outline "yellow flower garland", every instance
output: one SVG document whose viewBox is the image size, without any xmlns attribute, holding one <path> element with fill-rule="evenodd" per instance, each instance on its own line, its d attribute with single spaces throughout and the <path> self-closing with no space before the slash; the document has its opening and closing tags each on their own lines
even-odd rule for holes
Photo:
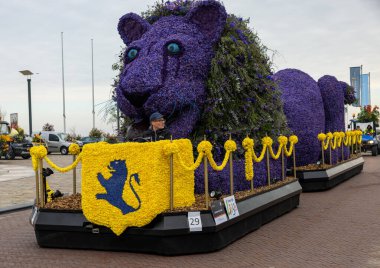
<svg viewBox="0 0 380 268">
<path fill-rule="evenodd" d="M 76 143 L 72 143 L 71 145 L 70 143 L 69 150 L 69 154 L 74 155 L 78 155 L 80 152 L 80 146 L 77 144 Z"/>
<path fill-rule="evenodd" d="M 298 143 L 298 137 L 295 135 L 291 135 L 289 138 L 290 145 L 289 147 L 289 151 L 285 145 L 284 148 L 284 152 L 287 157 L 290 157 L 292 154 L 294 149 L 294 145 Z"/>
<path fill-rule="evenodd" d="M 283 149 L 286 156 L 291 156 L 295 144 L 298 143 L 298 137 L 294 135 L 289 137 L 290 146 L 288 151 L 286 145 L 288 141 L 288 138 L 284 136 L 281 136 L 278 138 L 279 146 L 277 153 L 275 154 L 272 147 L 273 141 L 270 137 L 264 137 L 262 140 L 263 148 L 261 152 L 259 157 L 257 157 L 254 151 L 254 140 L 247 137 L 243 140 L 242 145 L 245 150 L 245 170 L 246 180 L 250 181 L 254 178 L 254 173 L 253 166 L 254 162 L 261 162 L 265 155 L 267 147 L 270 154 L 273 159 L 278 159 L 281 153 L 282 149 Z"/>
</svg>

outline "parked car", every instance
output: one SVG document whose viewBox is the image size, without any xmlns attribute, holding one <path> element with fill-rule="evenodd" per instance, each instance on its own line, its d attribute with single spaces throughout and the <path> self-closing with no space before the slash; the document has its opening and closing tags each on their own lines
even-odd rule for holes
<svg viewBox="0 0 380 268">
<path fill-rule="evenodd" d="M 83 144 L 83 145 L 91 143 L 95 143 L 103 140 L 101 138 L 89 137 L 84 137 L 81 139 L 80 140 Z"/>
<path fill-rule="evenodd" d="M 20 142 L 11 142 L 8 150 L 5 155 L 5 158 L 8 159 L 12 160 L 17 156 L 19 156 L 23 158 L 24 159 L 28 159 L 31 157 L 30 152 L 30 148 L 34 146 L 33 145 L 32 142 L 29 141 L 25 139 L 26 140 L 24 140 Z"/>
<path fill-rule="evenodd" d="M 55 152 L 59 152 L 63 155 L 64 155 L 68 154 L 68 150 L 69 146 L 74 142 L 71 142 L 67 141 L 67 134 L 59 132 L 49 131 L 42 131 L 41 134 L 42 139 L 47 143 L 48 149 L 48 153 Z M 81 141 L 77 141 L 77 142 L 80 147 L 84 145 Z"/>
</svg>

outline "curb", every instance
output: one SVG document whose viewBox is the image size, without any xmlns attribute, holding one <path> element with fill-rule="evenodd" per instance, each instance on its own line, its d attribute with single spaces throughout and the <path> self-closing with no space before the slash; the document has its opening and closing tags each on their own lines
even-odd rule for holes
<svg viewBox="0 0 380 268">
<path fill-rule="evenodd" d="M 25 203 L 11 206 L 0 208 L 0 215 L 3 214 L 17 211 L 22 210 L 31 209 L 33 206 L 33 202 L 29 202 L 31 203 Z"/>
</svg>

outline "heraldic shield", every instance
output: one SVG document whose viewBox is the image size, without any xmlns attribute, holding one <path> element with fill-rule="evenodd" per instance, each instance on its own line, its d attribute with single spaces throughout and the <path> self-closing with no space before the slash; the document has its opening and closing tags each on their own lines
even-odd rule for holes
<svg viewBox="0 0 380 268">
<path fill-rule="evenodd" d="M 90 222 L 108 227 L 117 235 L 122 234 L 125 229 L 132 226 L 141 227 L 150 223 L 157 215 L 170 208 L 170 156 L 164 153 L 164 146 L 171 142 L 167 140 L 155 142 L 143 143 L 131 143 L 109 144 L 104 142 L 85 145 L 82 152 L 82 207 L 84 215 Z M 178 157 L 174 157 L 174 207 L 190 206 L 195 202 L 194 191 L 194 171 L 185 170 L 181 165 Z M 191 141 L 186 139 L 172 141 L 177 145 L 182 163 L 191 166 L 194 160 Z"/>
</svg>

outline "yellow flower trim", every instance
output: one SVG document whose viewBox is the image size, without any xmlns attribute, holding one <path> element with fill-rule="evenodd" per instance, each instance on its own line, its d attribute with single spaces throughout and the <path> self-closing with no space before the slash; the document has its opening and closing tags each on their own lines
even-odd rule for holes
<svg viewBox="0 0 380 268">
<path fill-rule="evenodd" d="M 70 145 L 68 149 L 69 150 L 69 154 L 74 155 L 78 155 L 80 152 L 80 146 L 78 144 L 74 143 L 70 144 Z"/>
<path fill-rule="evenodd" d="M 163 148 L 164 153 L 166 156 L 170 156 L 168 155 L 179 153 L 179 149 L 176 143 L 170 142 L 172 143 L 166 144 Z"/>
<path fill-rule="evenodd" d="M 45 160 L 51 167 L 60 172 L 63 173 L 67 172 L 75 168 L 82 159 L 82 155 L 80 153 L 79 155 L 76 159 L 71 165 L 64 167 L 60 167 L 51 161 L 47 156 L 43 158 L 45 159 Z"/>
<path fill-rule="evenodd" d="M 141 227 L 150 223 L 157 215 L 170 208 L 170 172 L 168 151 L 176 151 L 167 139 L 159 142 L 137 143 L 132 142 L 113 144 L 89 144 L 84 147 L 81 154 L 82 158 L 82 207 L 84 216 L 92 223 L 109 227 L 117 235 L 122 234 L 126 228 L 134 226 Z M 121 167 L 125 165 L 128 171 L 121 198 L 132 210 L 124 214 L 120 208 L 97 196 L 107 194 L 107 189 L 100 183 L 98 176 L 103 177 L 106 182 L 111 181 L 115 173 L 107 167 L 112 163 Z M 195 202 L 194 191 L 194 172 L 183 169 L 178 161 L 174 161 L 174 192 L 174 207 L 181 207 L 190 206 Z M 175 156 L 179 155 L 186 165 L 190 165 L 194 162 L 192 144 L 188 139 L 172 140 L 180 150 Z M 135 182 L 138 176 L 139 183 Z"/>
<path fill-rule="evenodd" d="M 38 168 L 38 161 L 39 159 L 43 159 L 47 154 L 47 151 L 45 147 L 40 145 L 41 146 L 35 146 L 31 147 L 30 152 L 31 157 L 32 155 L 32 162 L 33 170 L 35 170 L 35 172 Z"/>
<path fill-rule="evenodd" d="M 205 151 L 204 151 L 206 156 L 209 161 L 210 166 L 215 170 L 218 171 L 222 171 L 225 167 L 227 164 L 231 153 L 235 151 L 237 148 L 237 146 L 235 142 L 231 140 L 227 140 L 225 143 L 224 147 L 226 151 L 225 157 L 220 165 L 217 165 L 217 164 L 213 158 L 212 151 L 211 153 L 212 146 L 210 142 L 211 148 L 210 150 L 210 146 L 207 143 L 207 147 Z M 204 142 L 206 141 L 201 141 Z"/>
<path fill-rule="evenodd" d="M 288 138 L 285 136 L 281 136 L 283 135 L 279 136 L 277 141 L 279 142 L 277 143 L 284 145 L 285 146 L 288 142 Z"/>
<path fill-rule="evenodd" d="M 290 145 L 289 146 L 289 151 L 285 145 L 284 148 L 284 152 L 287 157 L 290 157 L 292 155 L 294 148 L 295 144 L 299 143 L 298 142 L 298 137 L 295 135 L 291 135 L 289 138 Z"/>
<path fill-rule="evenodd" d="M 233 152 L 237 150 L 237 145 L 235 141 L 231 140 L 227 140 L 224 145 L 224 149 L 227 151 Z"/>
<path fill-rule="evenodd" d="M 326 136 L 327 138 L 326 134 L 322 133 L 319 133 L 318 136 L 318 140 L 322 142 L 322 141 L 326 140 Z"/>
<path fill-rule="evenodd" d="M 81 155 L 79 155 L 77 159 L 72 164 L 68 166 L 63 168 L 58 166 L 50 160 L 47 156 L 47 151 L 45 147 L 40 145 L 41 146 L 34 146 L 30 149 L 30 153 L 32 157 L 32 165 L 35 172 L 38 168 L 38 161 L 41 159 L 45 159 L 46 162 L 53 168 L 58 171 L 63 173 L 71 170 L 77 166 L 77 165 L 81 160 Z"/>
<path fill-rule="evenodd" d="M 269 137 L 265 137 L 263 138 L 262 139 L 262 144 L 268 146 L 268 147 L 272 146 L 273 142 L 273 140 Z"/>
<path fill-rule="evenodd" d="M 247 137 L 243 140 L 242 145 L 245 150 L 247 150 L 254 147 L 254 140 L 248 137 Z"/>
<path fill-rule="evenodd" d="M 204 153 L 211 152 L 213 146 L 212 145 L 209 141 L 202 141 L 198 144 L 197 149 L 198 153 Z"/>
<path fill-rule="evenodd" d="M 272 148 L 273 140 L 269 137 L 264 137 L 262 140 L 263 148 L 258 158 L 254 151 L 254 140 L 247 137 L 243 140 L 242 145 L 245 150 L 245 170 L 246 180 L 251 181 L 254 176 L 254 172 L 253 168 L 254 162 L 261 162 L 265 155 L 267 147 L 270 154 L 273 159 L 278 159 L 283 148 L 286 156 L 291 156 L 295 144 L 298 143 L 298 136 L 293 135 L 288 138 L 284 136 L 281 136 L 277 139 L 280 145 L 278 150 L 275 155 Z M 289 139 L 290 145 L 289 150 L 287 150 L 286 145 Z"/>
<path fill-rule="evenodd" d="M 345 136 L 345 140 L 344 138 L 343 144 L 346 146 L 350 146 L 351 144 L 351 131 L 346 131 Z"/>
</svg>

